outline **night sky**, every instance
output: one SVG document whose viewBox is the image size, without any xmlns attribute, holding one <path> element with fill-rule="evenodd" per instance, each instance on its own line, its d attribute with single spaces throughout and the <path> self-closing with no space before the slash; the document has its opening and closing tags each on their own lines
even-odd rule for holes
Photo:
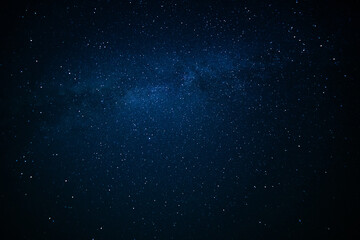
<svg viewBox="0 0 360 240">
<path fill-rule="evenodd" d="M 359 126 L 359 51 L 360 37 L 356 1 L 234 1 L 155 1 L 143 0 L 121 1 L 84 1 L 3 1 L 0 12 L 1 20 L 0 46 L 1 114 L 0 197 L 1 235 L 12 234 L 7 239 L 296 239 L 360 239 L 359 143 L 357 145 Z"/>
</svg>

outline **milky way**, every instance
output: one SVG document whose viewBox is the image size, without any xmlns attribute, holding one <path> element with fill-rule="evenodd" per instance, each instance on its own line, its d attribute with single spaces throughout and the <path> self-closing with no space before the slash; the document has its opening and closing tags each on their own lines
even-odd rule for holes
<svg viewBox="0 0 360 240">
<path fill-rule="evenodd" d="M 354 223 L 349 212 L 358 211 L 359 192 L 353 186 L 359 168 L 350 166 L 359 154 L 353 148 L 355 140 L 352 129 L 358 128 L 356 101 L 354 97 L 356 74 L 353 46 L 360 36 L 355 30 L 354 12 L 350 5 L 330 4 L 325 13 L 321 4 L 298 1 L 280 4 L 261 0 L 250 4 L 236 1 L 211 2 L 189 1 L 144 1 L 59 2 L 9 5 L 9 11 L 1 15 L 11 20 L 11 27 L 6 27 L 2 46 L 0 68 L 3 85 L 1 106 L 5 115 L 1 120 L 3 157 L 1 203 L 4 218 L 16 239 L 283 239 L 335 238 L 353 231 Z"/>
</svg>

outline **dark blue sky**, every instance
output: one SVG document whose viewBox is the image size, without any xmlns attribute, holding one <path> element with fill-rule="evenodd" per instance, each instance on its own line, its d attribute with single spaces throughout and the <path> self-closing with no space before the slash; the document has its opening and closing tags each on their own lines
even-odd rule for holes
<svg viewBox="0 0 360 240">
<path fill-rule="evenodd" d="M 101 1 L 8 2 L 1 11 L 2 33 L 0 49 L 1 105 L 1 216 L 12 239 L 337 239 L 355 239 L 359 234 L 359 220 L 354 219 L 359 212 L 358 164 L 359 152 L 356 148 L 359 114 L 357 46 L 359 38 L 357 9 L 352 1 L 343 3 L 300 1 L 275 2 L 259 1 L 115 1 Z"/>
</svg>

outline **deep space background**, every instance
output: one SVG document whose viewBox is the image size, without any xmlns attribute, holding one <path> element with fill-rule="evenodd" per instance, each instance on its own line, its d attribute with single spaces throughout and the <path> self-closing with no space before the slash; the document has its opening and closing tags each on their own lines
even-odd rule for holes
<svg viewBox="0 0 360 240">
<path fill-rule="evenodd" d="M 1 239 L 360 239 L 359 201 L 359 105 L 359 9 L 354 1 L 171 1 L 134 0 L 130 1 L 5 1 L 1 1 L 0 90 L 1 121 L 0 192 Z"/>
</svg>

